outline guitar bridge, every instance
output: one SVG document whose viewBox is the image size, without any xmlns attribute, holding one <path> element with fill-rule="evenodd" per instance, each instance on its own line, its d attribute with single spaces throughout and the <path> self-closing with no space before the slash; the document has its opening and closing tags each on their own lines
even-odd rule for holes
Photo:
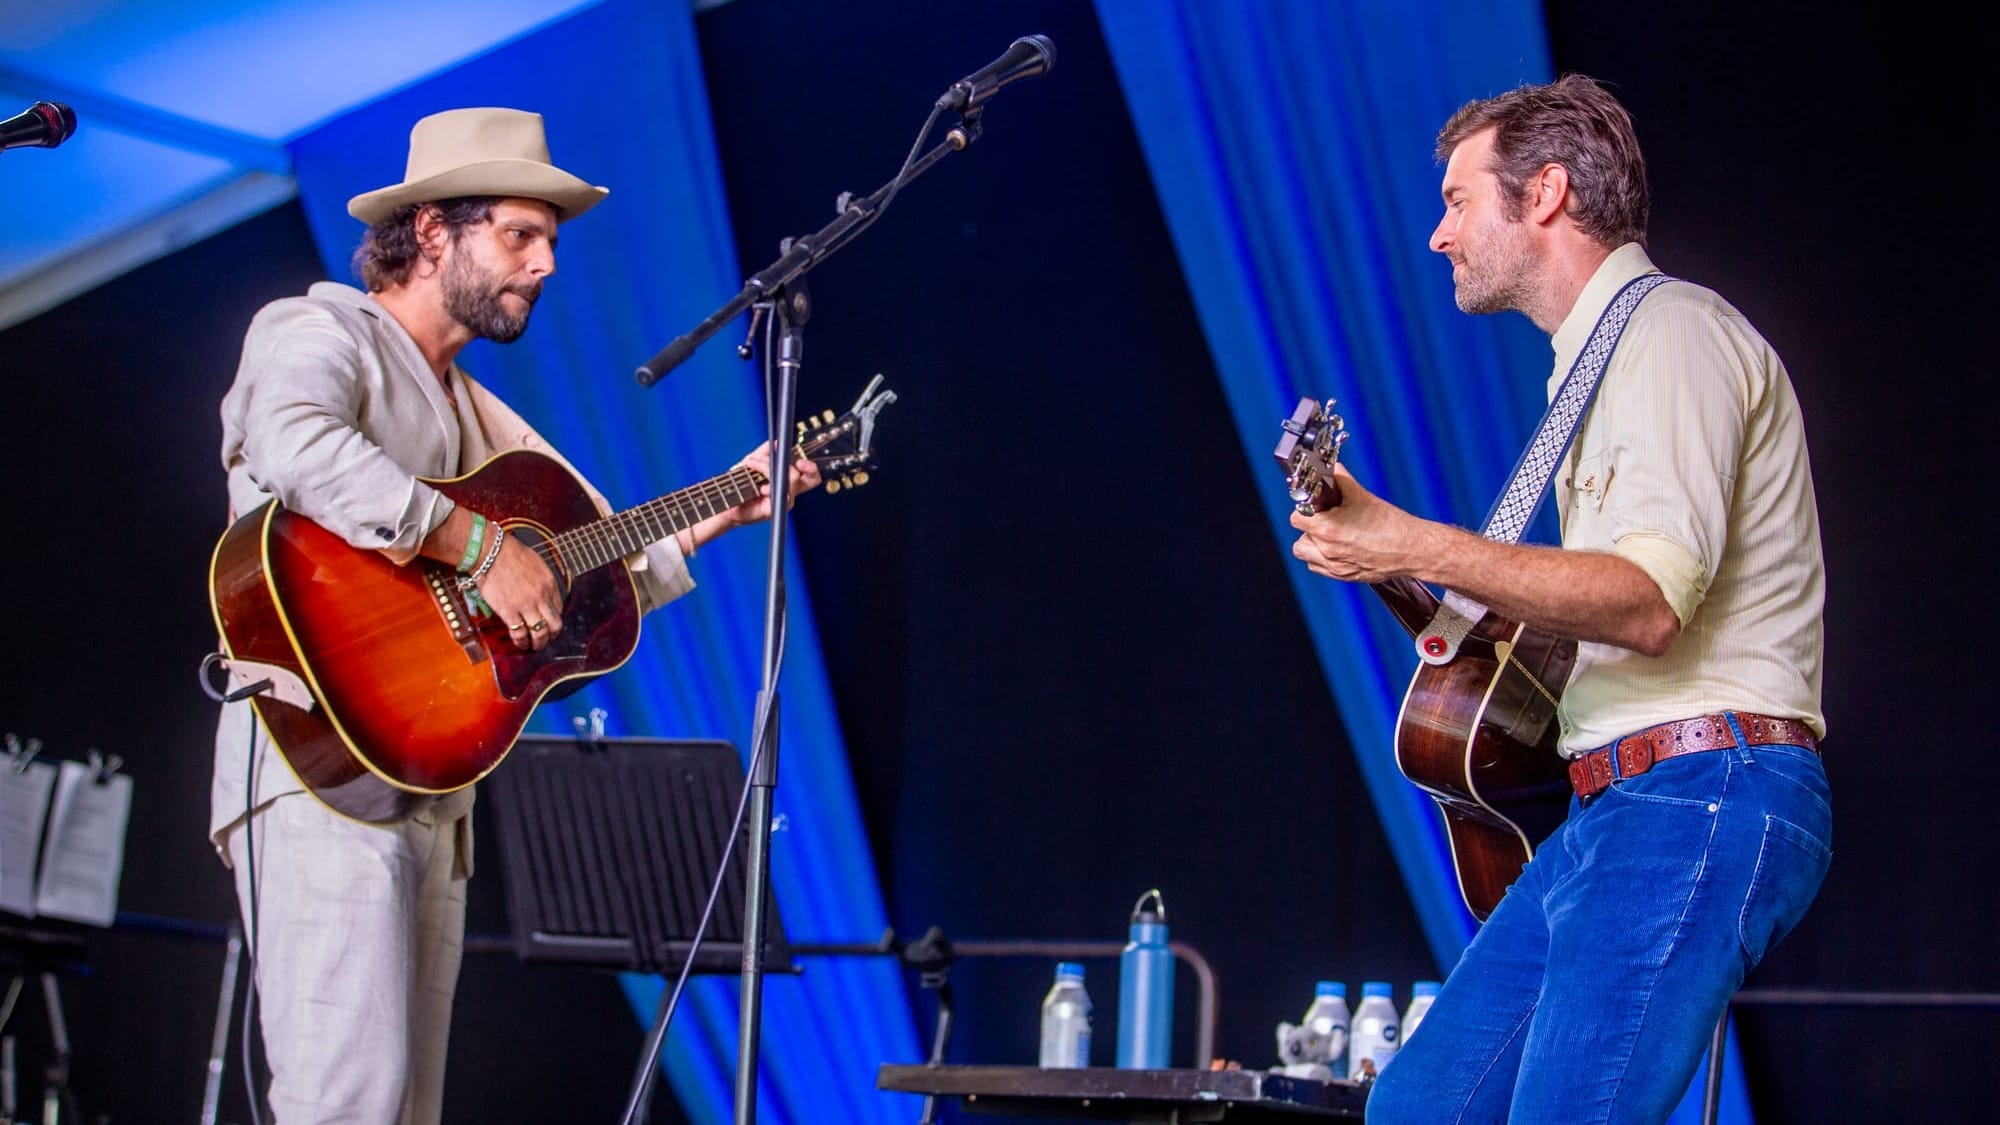
<svg viewBox="0 0 2000 1125">
<path fill-rule="evenodd" d="M 480 643 L 470 604 L 459 588 L 456 574 L 447 572 L 442 566 L 430 563 L 423 563 L 424 577 L 434 604 L 455 641 L 466 655 L 469 663 L 478 664 L 487 658 L 485 647 Z"/>
</svg>

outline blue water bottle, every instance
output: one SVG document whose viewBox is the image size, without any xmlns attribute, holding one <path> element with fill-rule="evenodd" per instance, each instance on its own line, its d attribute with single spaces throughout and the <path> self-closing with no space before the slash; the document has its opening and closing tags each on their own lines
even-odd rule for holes
<svg viewBox="0 0 2000 1125">
<path fill-rule="evenodd" d="M 1160 890 L 1153 888 L 1140 897 L 1131 916 L 1129 940 L 1121 955 L 1116 1065 L 1124 1069 L 1168 1069 L 1173 1018 L 1174 956 L 1169 948 L 1165 909 Z M 1146 908 L 1150 899 L 1154 909 Z"/>
</svg>

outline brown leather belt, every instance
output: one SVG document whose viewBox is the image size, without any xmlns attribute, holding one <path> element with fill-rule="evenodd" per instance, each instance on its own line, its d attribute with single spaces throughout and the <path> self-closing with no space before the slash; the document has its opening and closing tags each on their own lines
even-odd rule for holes
<svg viewBox="0 0 2000 1125">
<path fill-rule="evenodd" d="M 1588 799 L 1610 787 L 1614 777 L 1630 777 L 1645 773 L 1659 762 L 1683 755 L 1736 746 L 1736 737 L 1724 715 L 1718 714 L 1660 724 L 1620 739 L 1610 745 L 1578 756 L 1568 766 L 1572 788 L 1578 797 Z M 1817 740 L 1811 729 L 1802 721 L 1735 712 L 1748 745 L 1795 744 L 1817 752 Z M 1614 772 L 1612 754 L 1618 754 L 1618 766 Z"/>
</svg>

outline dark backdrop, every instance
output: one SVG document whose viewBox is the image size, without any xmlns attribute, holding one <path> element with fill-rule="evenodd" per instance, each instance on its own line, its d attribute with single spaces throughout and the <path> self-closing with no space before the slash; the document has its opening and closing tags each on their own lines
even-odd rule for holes
<svg viewBox="0 0 2000 1125">
<path fill-rule="evenodd" d="M 1205 950 L 1223 978 L 1221 1054 L 1265 1066 L 1273 1023 L 1302 1012 L 1314 980 L 1436 976 L 1294 607 L 1262 510 L 1282 500 L 1264 464 L 1236 442 L 1089 5 L 1048 0 L 952 5 L 736 0 L 697 19 L 742 263 L 753 270 L 829 217 L 838 190 L 870 191 L 892 170 L 942 86 L 1030 31 L 1059 44 L 1057 70 L 994 101 L 983 140 L 918 181 L 864 239 L 815 273 L 804 402 L 838 403 L 878 369 L 902 395 L 883 431 L 885 466 L 853 503 L 800 505 L 796 525 L 891 919 L 903 934 L 1117 939 L 1133 897 L 1162 886 L 1177 936 Z M 1988 476 L 1974 390 L 1992 370 L 1990 321 L 1968 315 L 1990 249 L 1973 143 L 1920 145 L 1922 136 L 1977 133 L 1959 36 L 1921 20 L 1842 22 L 1801 10 L 1681 5 L 1657 17 L 1566 0 L 1548 9 L 1557 65 L 1610 79 L 1635 114 L 1656 185 L 1653 252 L 1666 270 L 1717 286 L 1786 356 L 1806 411 L 1829 561 L 1828 755 L 1839 819 L 1835 866 L 1815 911 L 1751 982 L 1754 988 L 1999 990 L 2000 891 L 1973 834 L 1997 771 L 1979 736 L 1971 647 L 1993 623 L 1978 586 L 1975 486 Z M 287 206 L 0 334 L 9 395 L 0 417 L 12 549 L 0 556 L 9 657 L 0 681 L 0 729 L 37 735 L 72 757 L 91 745 L 122 754 L 138 784 L 121 906 L 131 912 L 221 923 L 233 905 L 204 838 L 211 712 L 192 671 L 214 640 L 199 590 L 223 509 L 215 409 L 252 310 L 318 276 L 301 214 Z M 1981 1120 L 2000 1110 L 2000 1014 L 1851 1007 L 1747 1008 L 1739 1024 L 1758 1108 L 1768 1121 L 1900 1118 L 1921 1104 L 1943 1119 Z M 611 1119 L 639 1038 L 608 979 L 473 957 L 462 982 L 449 1102 L 453 1121 Z M 222 953 L 212 942 L 131 928 L 92 937 L 90 975 L 64 983 L 85 1109 L 129 1122 L 193 1117 Z M 1047 962 L 962 963 L 954 1061 L 1027 1062 Z M 1090 964 L 1105 1063 L 1115 1022 L 1115 965 Z M 473 930 L 505 928 L 491 860 L 473 888 Z M 25 1070 L 42 1057 L 39 1003 L 19 1013 Z M 1192 982 L 1183 974 L 1179 1054 L 1191 1050 Z"/>
</svg>

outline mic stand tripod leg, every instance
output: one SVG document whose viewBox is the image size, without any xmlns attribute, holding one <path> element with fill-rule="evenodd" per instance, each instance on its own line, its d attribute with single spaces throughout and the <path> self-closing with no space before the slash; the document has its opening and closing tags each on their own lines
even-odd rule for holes
<svg viewBox="0 0 2000 1125">
<path fill-rule="evenodd" d="M 215 1125 L 219 1111 L 221 1090 L 225 1069 L 225 1059 L 233 1018 L 239 966 L 244 943 L 240 922 L 232 918 L 228 925 L 217 1009 L 205 1079 L 200 1125 Z"/>
</svg>

